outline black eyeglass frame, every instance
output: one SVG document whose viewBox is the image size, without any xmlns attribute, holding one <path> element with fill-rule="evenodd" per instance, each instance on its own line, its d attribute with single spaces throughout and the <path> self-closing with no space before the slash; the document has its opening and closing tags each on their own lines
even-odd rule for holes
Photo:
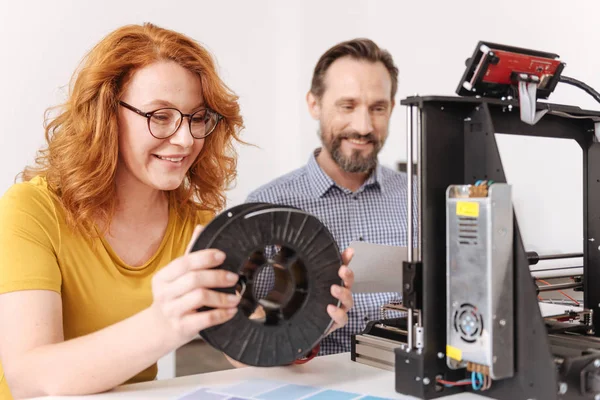
<svg viewBox="0 0 600 400">
<path fill-rule="evenodd" d="M 208 137 L 216 128 L 218 124 L 224 117 L 215 111 L 209 108 L 203 108 L 191 114 L 184 114 L 179 109 L 171 107 L 163 107 L 149 112 L 145 112 L 123 101 L 119 101 L 119 104 L 124 107 L 147 119 L 148 130 L 153 137 L 157 139 L 167 139 L 176 133 L 179 129 L 184 118 L 188 117 L 189 131 L 192 137 L 196 139 L 202 139 Z M 164 137 L 157 137 L 152 131 L 150 127 L 151 117 L 156 113 L 164 110 L 176 110 L 181 116 L 181 117 L 177 126 L 172 133 Z M 203 136 L 199 137 L 195 136 L 192 132 L 192 118 L 195 114 L 205 111 L 210 114 L 215 115 L 217 119 L 213 128 Z"/>
</svg>

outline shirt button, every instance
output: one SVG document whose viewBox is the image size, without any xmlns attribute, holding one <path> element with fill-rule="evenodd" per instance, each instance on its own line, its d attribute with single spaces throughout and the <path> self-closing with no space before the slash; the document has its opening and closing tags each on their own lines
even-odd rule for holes
<svg viewBox="0 0 600 400">
<path fill-rule="evenodd" d="M 363 237 L 361 237 L 363 236 L 359 237 L 359 241 L 364 241 Z"/>
</svg>

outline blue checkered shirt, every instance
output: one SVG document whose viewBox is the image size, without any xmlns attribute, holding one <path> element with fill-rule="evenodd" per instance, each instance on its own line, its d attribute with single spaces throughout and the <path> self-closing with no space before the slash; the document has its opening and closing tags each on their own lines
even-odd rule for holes
<svg viewBox="0 0 600 400">
<path fill-rule="evenodd" d="M 297 207 L 318 217 L 332 233 L 340 250 L 346 249 L 351 242 L 360 240 L 376 244 L 406 246 L 407 240 L 407 176 L 378 164 L 374 172 L 356 192 L 340 187 L 321 169 L 315 158 L 321 149 L 317 149 L 310 157 L 307 165 L 289 173 L 257 189 L 249 195 L 246 202 L 263 202 Z M 348 324 L 329 335 L 322 341 L 319 355 L 349 352 L 351 348 L 351 335 L 362 333 L 368 321 L 381 319 L 381 306 L 392 301 L 399 301 L 402 293 L 392 292 L 383 293 L 353 293 L 354 306 L 348 313 Z"/>
</svg>

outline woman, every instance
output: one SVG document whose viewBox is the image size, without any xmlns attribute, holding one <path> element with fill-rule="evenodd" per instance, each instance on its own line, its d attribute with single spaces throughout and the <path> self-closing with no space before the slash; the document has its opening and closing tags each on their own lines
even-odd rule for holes
<svg viewBox="0 0 600 400">
<path fill-rule="evenodd" d="M 238 275 L 216 269 L 226 255 L 214 249 L 186 252 L 196 226 L 206 224 L 225 204 L 224 191 L 235 176 L 236 160 L 232 145 L 242 126 L 237 99 L 218 77 L 210 54 L 195 42 L 178 33 L 147 24 L 143 26 L 127 26 L 114 31 L 93 48 L 74 79 L 70 98 L 46 127 L 47 148 L 40 153 L 35 167 L 24 170 L 24 181 L 11 187 L 0 201 L 0 338 L 0 356 L 10 388 L 15 398 L 48 395 L 86 394 L 108 390 L 122 383 L 155 379 L 158 359 L 194 338 L 199 330 L 228 321 L 237 310 L 238 297 L 207 289 L 233 286 Z M 342 307 L 327 308 L 337 327 L 345 325 L 352 302 L 350 290 L 354 277 L 344 265 L 339 272 L 347 287 L 332 286 L 332 294 L 342 302 Z M 204 305 L 215 309 L 205 312 L 194 311 Z"/>
</svg>

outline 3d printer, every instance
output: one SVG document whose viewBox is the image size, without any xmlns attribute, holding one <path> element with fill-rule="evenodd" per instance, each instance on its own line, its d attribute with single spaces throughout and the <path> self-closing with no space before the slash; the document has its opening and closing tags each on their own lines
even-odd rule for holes
<svg viewBox="0 0 600 400">
<path fill-rule="evenodd" d="M 370 322 L 363 333 L 354 337 L 352 343 L 352 360 L 395 371 L 397 392 L 425 399 L 469 391 L 494 399 L 600 399 L 600 253 L 598 245 L 600 238 L 600 112 L 586 111 L 576 107 L 539 102 L 549 96 L 559 82 L 578 86 L 600 102 L 600 94 L 581 82 L 562 75 L 564 65 L 555 54 L 479 42 L 456 91 L 459 97 L 415 96 L 402 101 L 407 113 L 408 243 L 416 243 L 416 249 L 403 264 L 402 304 L 386 304 L 382 310 L 403 311 L 406 316 Z M 538 288 L 528 267 L 536 261 L 536 255 L 525 251 L 511 200 L 511 186 L 507 183 L 495 137 L 496 133 L 574 139 L 583 149 L 583 216 L 584 226 L 583 275 L 568 287 L 582 287 L 584 294 L 584 310 L 561 317 L 542 318 L 537 299 Z M 415 178 L 418 225 L 413 239 L 413 182 Z M 413 146 L 416 140 L 416 174 L 413 170 Z M 565 285 L 542 290 L 561 290 Z"/>
</svg>

